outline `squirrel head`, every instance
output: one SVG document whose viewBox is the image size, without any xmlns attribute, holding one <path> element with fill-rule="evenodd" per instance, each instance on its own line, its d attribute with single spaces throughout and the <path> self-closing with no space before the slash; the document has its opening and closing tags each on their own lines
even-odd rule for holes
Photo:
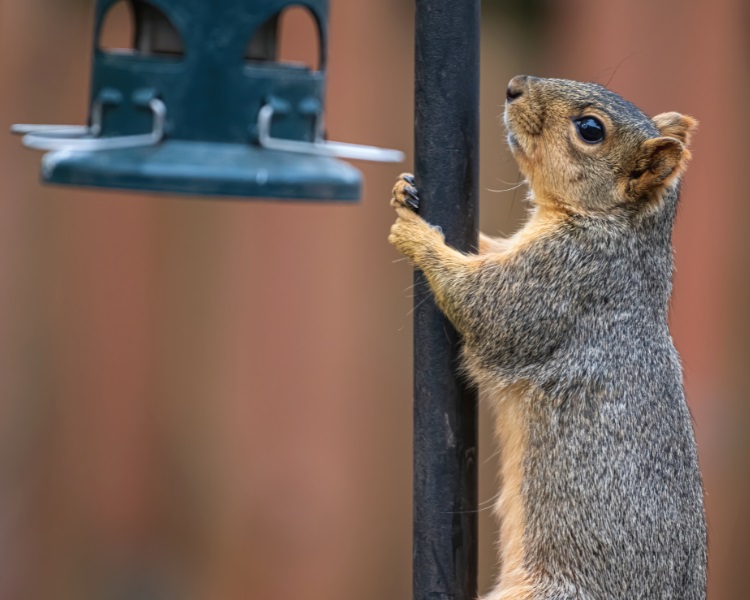
<svg viewBox="0 0 750 600">
<path fill-rule="evenodd" d="M 516 76 L 508 85 L 505 120 L 510 148 L 530 186 L 532 199 L 538 205 L 555 207 L 575 212 L 606 213 L 618 207 L 652 206 L 662 198 L 665 190 L 677 184 L 690 158 L 689 143 L 698 123 L 694 118 L 674 112 L 664 113 L 650 119 L 632 104 L 606 88 L 597 84 L 557 79 L 544 79 L 527 76 Z"/>
</svg>

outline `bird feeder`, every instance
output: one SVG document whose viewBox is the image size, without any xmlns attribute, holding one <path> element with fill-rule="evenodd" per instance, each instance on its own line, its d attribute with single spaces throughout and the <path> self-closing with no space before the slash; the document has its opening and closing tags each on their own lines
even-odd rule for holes
<svg viewBox="0 0 750 600">
<path fill-rule="evenodd" d="M 281 197 L 324 200 L 356 200 L 360 195 L 361 173 L 336 157 L 380 161 L 399 161 L 404 157 L 397 151 L 324 140 L 324 102 L 329 0 L 125 0 L 133 14 L 134 30 L 133 50 L 115 52 L 102 48 L 100 41 L 105 20 L 118 0 L 96 0 L 93 59 L 89 120 L 87 126 L 14 125 L 27 147 L 49 151 L 42 159 L 42 179 L 49 183 L 191 194 L 254 197 Z M 280 16 L 291 4 L 309 10 L 319 30 L 320 69 L 277 60 Z"/>
</svg>

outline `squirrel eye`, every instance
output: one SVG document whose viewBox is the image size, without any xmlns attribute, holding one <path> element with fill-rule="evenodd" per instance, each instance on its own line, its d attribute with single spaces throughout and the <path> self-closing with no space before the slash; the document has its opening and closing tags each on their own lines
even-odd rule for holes
<svg viewBox="0 0 750 600">
<path fill-rule="evenodd" d="M 603 141 L 605 135 L 605 131 L 603 123 L 595 117 L 590 116 L 586 116 L 574 120 L 578 133 L 582 140 L 590 144 L 595 144 Z"/>
</svg>

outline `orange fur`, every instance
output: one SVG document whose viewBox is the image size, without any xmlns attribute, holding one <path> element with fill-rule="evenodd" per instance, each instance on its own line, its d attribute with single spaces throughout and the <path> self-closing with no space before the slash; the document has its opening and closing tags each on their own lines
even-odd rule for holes
<svg viewBox="0 0 750 600">
<path fill-rule="evenodd" d="M 675 138 L 682 142 L 685 146 L 689 146 L 693 135 L 697 129 L 698 125 L 698 121 L 692 117 L 675 112 L 667 112 L 655 116 L 652 120 L 659 129 L 662 136 Z"/>
<path fill-rule="evenodd" d="M 527 389 L 527 385 L 517 384 L 493 393 L 492 403 L 495 408 L 495 429 L 500 448 L 500 469 L 501 491 L 495 510 L 500 520 L 500 549 L 501 567 L 498 585 L 484 600 L 527 600 L 533 597 L 533 587 L 529 576 L 524 566 L 524 548 L 525 514 L 522 491 L 524 474 L 523 461 L 526 451 L 526 423 L 523 413 L 523 402 Z"/>
<path fill-rule="evenodd" d="M 495 253 L 502 253 L 508 250 L 510 246 L 510 238 L 500 237 L 494 237 L 488 236 L 480 232 L 479 235 L 479 254 L 481 255 Z"/>
</svg>

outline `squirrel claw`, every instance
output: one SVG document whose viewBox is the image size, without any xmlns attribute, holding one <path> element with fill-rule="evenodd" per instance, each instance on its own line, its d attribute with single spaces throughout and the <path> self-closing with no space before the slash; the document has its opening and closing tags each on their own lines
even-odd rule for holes
<svg viewBox="0 0 750 600">
<path fill-rule="evenodd" d="M 414 210 L 417 211 L 419 207 L 419 198 L 417 189 L 413 185 L 405 186 L 403 190 L 407 197 L 403 201 Z"/>
<path fill-rule="evenodd" d="M 419 207 L 418 202 L 412 199 L 408 199 L 404 202 L 409 208 L 416 212 L 416 210 L 417 212 Z"/>
<path fill-rule="evenodd" d="M 420 201 L 418 191 L 414 184 L 414 176 L 408 173 L 404 173 L 398 179 L 396 184 L 393 189 L 393 197 L 390 204 L 394 207 L 403 206 L 409 208 L 412 212 L 417 213 L 419 209 Z"/>
</svg>

